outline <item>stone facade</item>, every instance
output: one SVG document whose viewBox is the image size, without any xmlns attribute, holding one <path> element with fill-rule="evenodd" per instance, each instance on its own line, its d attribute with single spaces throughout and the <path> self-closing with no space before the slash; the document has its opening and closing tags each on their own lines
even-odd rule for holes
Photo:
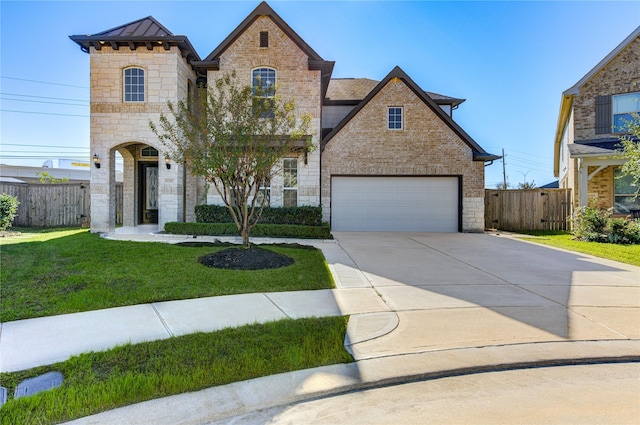
<svg viewBox="0 0 640 425">
<path fill-rule="evenodd" d="M 169 221 L 194 220 L 194 206 L 200 202 L 223 203 L 213 187 L 206 192 L 202 179 L 188 174 L 180 164 L 171 163 L 165 167 L 164 148 L 150 129 L 149 122 L 157 122 L 167 103 L 186 99 L 191 88 L 204 81 L 212 82 L 222 74 L 234 71 L 241 84 L 252 85 L 252 71 L 261 67 L 275 70 L 277 95 L 285 101 L 295 100 L 298 115 L 308 114 L 311 118 L 309 135 L 314 149 L 308 152 L 291 152 L 288 157 L 297 158 L 297 205 L 322 206 L 326 221 L 330 221 L 331 175 L 456 176 L 460 182 L 460 226 L 463 231 L 482 231 L 484 220 L 484 161 L 496 159 L 479 148 L 440 108 L 451 110 L 451 105 L 438 106 L 412 82 L 410 88 L 402 78 L 393 78 L 370 99 L 354 98 L 350 106 L 334 105 L 326 109 L 332 113 L 329 127 L 341 127 L 323 147 L 323 125 L 323 106 L 334 64 L 319 57 L 266 3 L 262 3 L 204 60 L 199 59 L 185 36 L 175 36 L 151 17 L 91 36 L 71 36 L 90 55 L 91 73 L 91 150 L 99 159 L 100 167 L 92 166 L 92 232 L 113 232 L 115 224 L 115 170 L 116 152 L 121 156 L 124 168 L 123 224 L 130 227 L 141 224 L 150 207 L 144 207 L 145 179 L 143 171 L 157 168 L 157 186 L 151 187 L 157 194 L 157 221 L 160 229 Z M 130 67 L 144 69 L 144 102 L 124 102 L 124 70 Z M 403 106 L 405 127 L 397 132 L 386 129 L 387 106 Z M 281 173 L 270 182 L 270 206 L 283 206 L 284 181 Z M 360 101 L 359 112 L 342 127 L 343 119 Z M 157 150 L 158 156 L 149 156 L 147 147 Z M 376 82 L 368 79 L 365 84 L 374 88 Z M 462 100 L 441 97 L 458 103 Z"/>
<path fill-rule="evenodd" d="M 155 46 L 150 50 L 143 48 L 114 50 L 109 44 L 98 50 L 92 47 L 90 52 L 91 80 L 91 152 L 99 157 L 101 168 L 93 167 L 91 177 L 92 205 L 92 232 L 113 232 L 115 208 L 115 152 L 119 152 L 123 159 L 123 225 L 132 226 L 139 224 L 139 203 L 140 189 L 138 171 L 141 161 L 164 165 L 163 148 L 149 126 L 150 121 L 157 122 L 168 101 L 186 99 L 188 80 L 195 81 L 195 75 L 182 56 L 177 46 L 166 50 L 161 46 Z M 183 220 L 183 198 L 182 193 L 183 177 L 179 164 L 169 169 L 158 165 L 158 223 L 162 227 L 165 222 Z M 145 102 L 124 102 L 124 70 L 130 67 L 142 68 L 145 72 Z M 159 157 L 141 157 L 141 149 L 148 146 L 160 152 Z"/>
</svg>

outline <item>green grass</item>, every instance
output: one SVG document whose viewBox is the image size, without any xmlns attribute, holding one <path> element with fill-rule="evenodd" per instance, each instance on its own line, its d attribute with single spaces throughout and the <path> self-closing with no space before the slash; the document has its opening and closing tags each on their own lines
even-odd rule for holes
<svg viewBox="0 0 640 425">
<path fill-rule="evenodd" d="M 1 424 L 48 424 L 70 420 L 142 401 L 268 375 L 332 364 L 353 362 L 352 358 L 343 347 L 347 321 L 346 317 L 287 320 L 224 330 L 211 333 L 201 333 L 134 345 L 125 345 L 103 352 L 82 354 L 64 362 L 14 373 L 0 373 L 0 380 L 11 396 L 17 384 L 24 379 L 52 371 L 60 371 L 64 377 L 63 385 L 59 388 L 18 399 L 10 399 L 0 410 Z"/>
<path fill-rule="evenodd" d="M 151 302 L 245 293 L 323 289 L 334 288 L 334 283 L 323 255 L 319 250 L 270 245 L 267 249 L 290 256 L 296 261 L 293 265 L 279 269 L 248 271 L 213 269 L 198 263 L 198 257 L 227 247 L 184 247 L 161 243 L 134 242 L 106 240 L 83 229 L 62 229 L 37 231 L 14 229 L 24 231 L 20 236 L 0 238 L 1 277 L 0 322 Z"/>
<path fill-rule="evenodd" d="M 525 233 L 530 235 L 537 236 L 536 238 L 526 238 L 530 241 L 546 245 L 578 252 L 625 263 L 640 266 L 640 245 L 624 245 L 594 242 L 586 242 L 573 240 L 571 234 L 567 232 L 557 232 L 531 231 Z"/>
</svg>

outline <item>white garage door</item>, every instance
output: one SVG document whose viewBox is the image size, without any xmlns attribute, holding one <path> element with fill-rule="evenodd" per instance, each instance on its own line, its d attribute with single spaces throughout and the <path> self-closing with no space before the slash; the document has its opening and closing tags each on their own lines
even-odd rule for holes
<svg viewBox="0 0 640 425">
<path fill-rule="evenodd" d="M 431 232 L 457 232 L 459 219 L 459 186 L 457 177 L 332 177 L 331 198 L 331 228 L 336 231 L 408 231 Z"/>
</svg>

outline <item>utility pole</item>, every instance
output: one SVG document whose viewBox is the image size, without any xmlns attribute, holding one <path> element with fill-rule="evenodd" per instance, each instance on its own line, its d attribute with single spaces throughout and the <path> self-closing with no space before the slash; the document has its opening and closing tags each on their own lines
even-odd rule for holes
<svg viewBox="0 0 640 425">
<path fill-rule="evenodd" d="M 505 157 L 504 148 L 502 148 L 502 152 L 503 168 L 503 190 L 506 190 L 507 188 L 506 168 L 505 163 Z"/>
</svg>

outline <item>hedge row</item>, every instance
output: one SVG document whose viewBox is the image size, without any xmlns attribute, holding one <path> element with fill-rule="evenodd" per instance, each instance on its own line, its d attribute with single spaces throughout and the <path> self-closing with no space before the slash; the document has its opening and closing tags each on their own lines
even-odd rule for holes
<svg viewBox="0 0 640 425">
<path fill-rule="evenodd" d="M 251 237 L 285 237 L 309 239 L 333 239 L 328 226 L 311 226 L 297 225 L 275 224 L 257 224 L 251 229 Z M 169 222 L 164 225 L 165 232 L 173 234 L 194 235 L 221 236 L 238 236 L 239 234 L 235 223 L 219 223 Z"/>
<path fill-rule="evenodd" d="M 288 208 L 265 207 L 262 212 L 259 223 L 262 224 L 282 224 L 291 225 L 318 226 L 322 226 L 322 207 L 301 206 L 299 207 L 286 207 Z M 233 220 L 227 207 L 218 205 L 197 205 L 195 208 L 196 222 L 201 223 L 233 223 Z"/>
</svg>

